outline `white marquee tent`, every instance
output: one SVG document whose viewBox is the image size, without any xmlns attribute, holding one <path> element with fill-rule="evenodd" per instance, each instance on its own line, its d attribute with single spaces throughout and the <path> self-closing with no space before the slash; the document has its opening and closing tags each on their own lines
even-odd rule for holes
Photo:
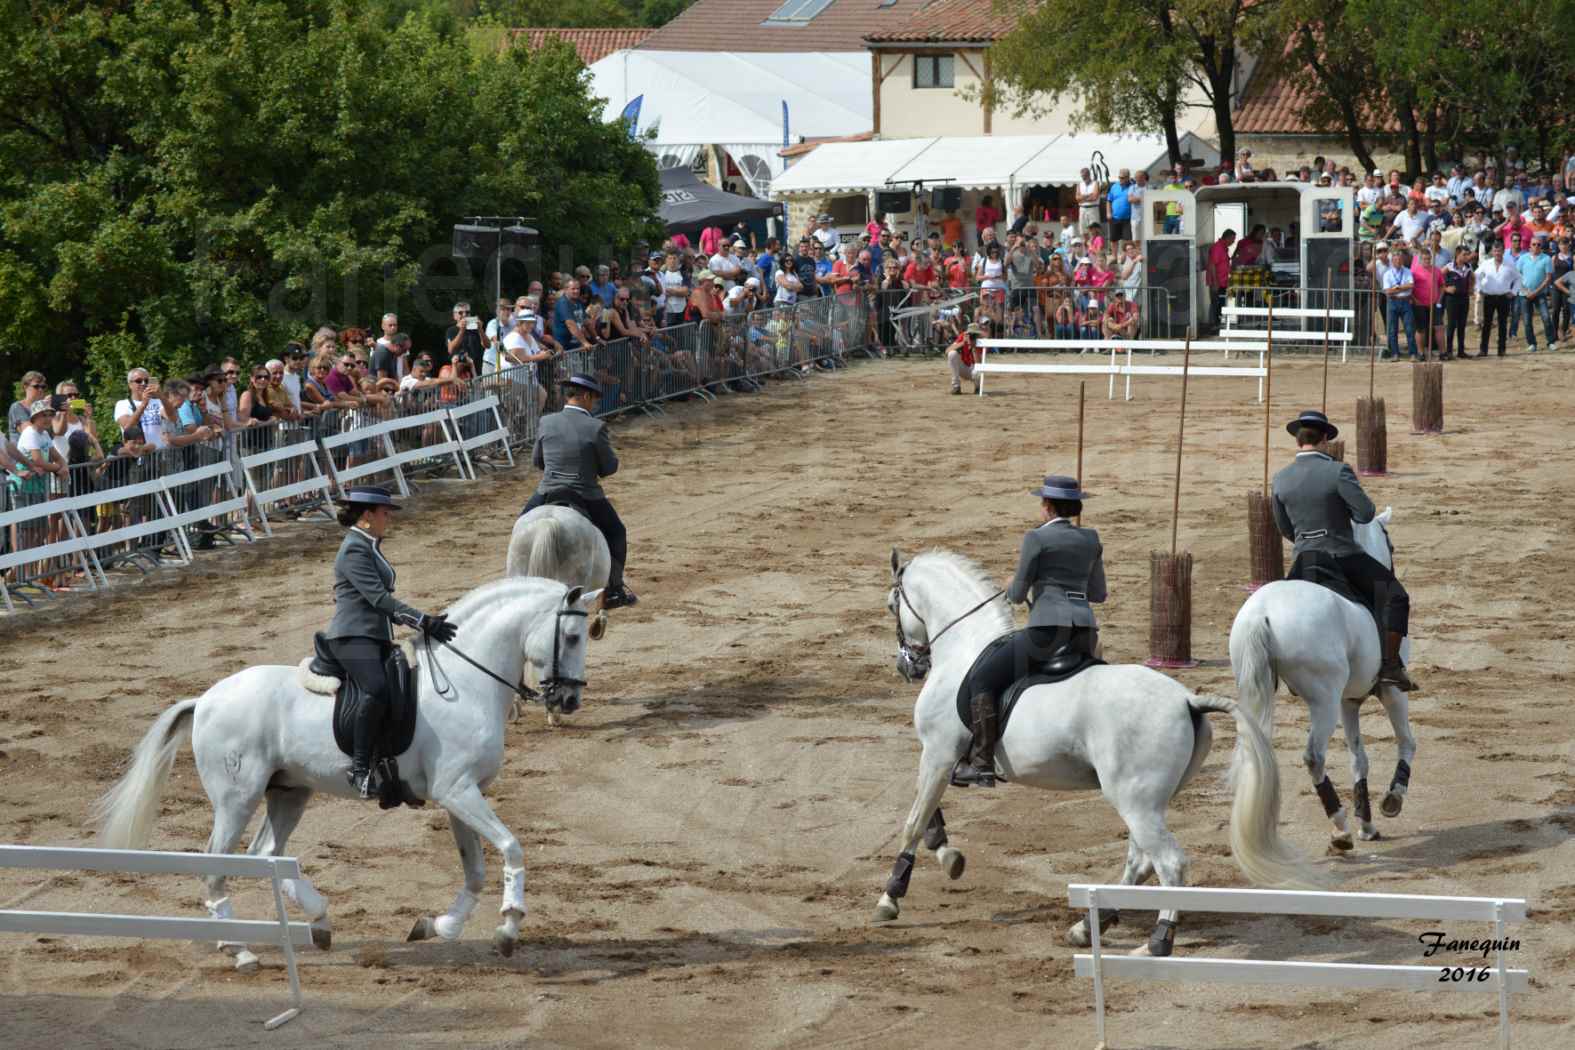
<svg viewBox="0 0 1575 1050">
<path fill-rule="evenodd" d="M 922 180 L 932 188 L 945 184 L 967 190 L 1004 190 L 1012 200 L 1032 186 L 1070 186 L 1078 183 L 1080 170 L 1100 161 L 1112 176 L 1122 168 L 1157 172 L 1168 164 L 1168 151 L 1163 135 L 1055 134 L 1047 135 L 922 138 L 822 144 L 773 181 L 773 197 L 860 192 Z M 1182 149 L 1207 164 L 1218 164 L 1218 150 L 1190 132 L 1182 137 Z"/>
<path fill-rule="evenodd" d="M 808 137 L 836 137 L 868 132 L 873 125 L 868 53 L 809 53 L 677 52 L 626 50 L 607 56 L 590 67 L 593 94 L 607 100 L 604 116 L 609 121 L 617 119 L 634 99 L 641 99 L 636 121 L 639 135 L 656 132 L 648 147 L 657 155 L 659 167 L 688 167 L 704 147 L 716 144 L 730 154 L 752 191 L 764 197 L 785 166 L 779 150 Z"/>
</svg>

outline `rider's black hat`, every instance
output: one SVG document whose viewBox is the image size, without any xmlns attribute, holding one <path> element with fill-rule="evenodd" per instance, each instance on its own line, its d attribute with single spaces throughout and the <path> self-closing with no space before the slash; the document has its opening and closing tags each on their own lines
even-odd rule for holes
<svg viewBox="0 0 1575 1050">
<path fill-rule="evenodd" d="M 1334 440 L 1338 434 L 1338 428 L 1331 424 L 1324 413 L 1316 410 L 1305 410 L 1295 419 L 1289 422 L 1286 427 L 1288 433 L 1295 435 L 1300 428 L 1309 427 L 1322 430 L 1328 440 Z"/>
<path fill-rule="evenodd" d="M 1089 494 L 1081 490 L 1078 479 L 1067 476 L 1050 475 L 1045 477 L 1043 487 L 1038 490 L 1034 490 L 1032 494 L 1047 499 L 1066 501 L 1080 501 L 1089 497 Z"/>
</svg>

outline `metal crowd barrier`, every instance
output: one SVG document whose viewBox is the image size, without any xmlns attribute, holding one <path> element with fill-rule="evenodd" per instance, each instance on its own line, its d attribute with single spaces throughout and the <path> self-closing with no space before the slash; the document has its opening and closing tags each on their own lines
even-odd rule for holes
<svg viewBox="0 0 1575 1050">
<path fill-rule="evenodd" d="M 606 392 L 597 411 L 603 417 L 634 410 L 659 414 L 663 403 L 686 396 L 704 399 L 749 389 L 773 377 L 796 377 L 816 367 L 835 367 L 871 346 L 877 324 L 874 300 L 865 294 L 850 298 L 818 297 L 705 322 L 664 327 L 536 364 L 507 369 L 464 383 L 387 394 L 386 399 L 359 407 L 327 409 L 298 421 L 275 421 L 238 429 L 210 441 L 71 465 L 63 477 L 11 477 L 0 505 L 0 597 L 9 612 L 18 600 L 29 608 L 60 590 L 98 590 L 109 583 L 109 572 L 129 571 L 140 577 L 163 564 L 189 564 L 198 550 L 272 535 L 277 520 L 329 516 L 333 498 L 349 483 L 388 483 L 407 495 L 412 474 L 474 479 L 480 468 L 514 464 L 516 451 L 532 446 L 543 413 L 558 408 L 557 383 L 573 371 L 595 374 Z"/>
</svg>

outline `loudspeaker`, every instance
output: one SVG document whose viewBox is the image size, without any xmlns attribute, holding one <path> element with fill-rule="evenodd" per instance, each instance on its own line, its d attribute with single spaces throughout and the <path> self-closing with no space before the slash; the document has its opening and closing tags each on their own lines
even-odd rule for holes
<svg viewBox="0 0 1575 1050">
<path fill-rule="evenodd" d="M 962 189 L 957 187 L 944 187 L 931 190 L 931 209 L 942 211 L 956 211 L 961 209 L 962 201 Z"/>
<path fill-rule="evenodd" d="M 912 209 L 912 193 L 908 191 L 878 191 L 876 195 L 876 211 L 877 215 L 889 213 L 906 213 Z"/>
<path fill-rule="evenodd" d="M 455 225 L 453 229 L 452 257 L 464 258 L 473 262 L 485 262 L 497 252 L 499 241 L 499 229 L 491 227 Z"/>
<path fill-rule="evenodd" d="M 1150 289 L 1164 289 L 1165 295 L 1148 292 L 1140 306 L 1144 314 L 1143 329 L 1156 338 L 1182 338 L 1192 322 L 1193 306 L 1191 295 L 1193 247 L 1189 242 L 1176 240 L 1147 241 L 1145 248 L 1148 254 L 1146 283 Z"/>
<path fill-rule="evenodd" d="M 1321 290 L 1328 284 L 1335 290 L 1348 289 L 1351 282 L 1350 274 L 1352 241 L 1342 238 L 1326 238 L 1314 237 L 1306 240 L 1307 272 L 1304 276 L 1309 293 Z M 1337 297 L 1334 302 L 1335 309 L 1343 305 Z"/>
</svg>

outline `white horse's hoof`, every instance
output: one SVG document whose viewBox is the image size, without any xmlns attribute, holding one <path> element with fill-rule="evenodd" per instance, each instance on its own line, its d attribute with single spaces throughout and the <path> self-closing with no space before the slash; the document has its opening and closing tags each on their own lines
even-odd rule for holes
<svg viewBox="0 0 1575 1050">
<path fill-rule="evenodd" d="M 548 710 L 546 717 L 546 723 L 548 727 L 557 727 L 559 724 L 558 718 L 554 712 Z"/>
<path fill-rule="evenodd" d="M 318 949 L 325 952 L 330 951 L 332 946 L 332 936 L 331 929 L 326 919 L 322 919 L 311 922 L 310 928 L 313 945 Z"/>
<path fill-rule="evenodd" d="M 873 921 L 878 923 L 892 921 L 898 918 L 900 911 L 900 907 L 895 900 L 884 893 L 874 913 Z"/>
<path fill-rule="evenodd" d="M 1402 811 L 1404 795 L 1390 790 L 1384 797 L 1380 805 L 1380 811 L 1385 818 L 1392 818 L 1399 816 Z"/>
<path fill-rule="evenodd" d="M 432 918 L 428 916 L 422 916 L 415 921 L 406 939 L 407 943 L 420 941 L 433 938 L 435 935 Z"/>
<path fill-rule="evenodd" d="M 1347 832 L 1332 836 L 1331 837 L 1329 848 L 1331 855 L 1337 855 L 1350 851 L 1353 847 L 1353 842 L 1350 834 Z"/>
<path fill-rule="evenodd" d="M 457 940 L 462 936 L 465 920 L 448 914 L 444 914 L 431 920 L 431 928 L 434 935 L 443 940 L 452 942 Z"/>
<path fill-rule="evenodd" d="M 500 927 L 495 932 L 493 940 L 494 947 L 502 957 L 509 958 L 513 956 L 517 943 L 517 937 Z"/>
<path fill-rule="evenodd" d="M 966 867 L 966 858 L 960 851 L 950 847 L 942 847 L 937 853 L 937 858 L 947 877 L 952 880 L 957 880 L 963 875 Z"/>
<path fill-rule="evenodd" d="M 1357 836 L 1360 840 L 1367 841 L 1377 841 L 1383 838 L 1381 832 L 1375 827 L 1369 824 L 1361 827 L 1357 832 Z"/>
<path fill-rule="evenodd" d="M 260 967 L 260 963 L 258 957 L 247 949 L 241 949 L 235 955 L 235 968 L 237 972 L 244 974 L 256 973 Z"/>
<path fill-rule="evenodd" d="M 1067 931 L 1066 940 L 1070 946 L 1082 948 L 1090 947 L 1091 943 L 1086 918 L 1078 922 Z"/>
</svg>

